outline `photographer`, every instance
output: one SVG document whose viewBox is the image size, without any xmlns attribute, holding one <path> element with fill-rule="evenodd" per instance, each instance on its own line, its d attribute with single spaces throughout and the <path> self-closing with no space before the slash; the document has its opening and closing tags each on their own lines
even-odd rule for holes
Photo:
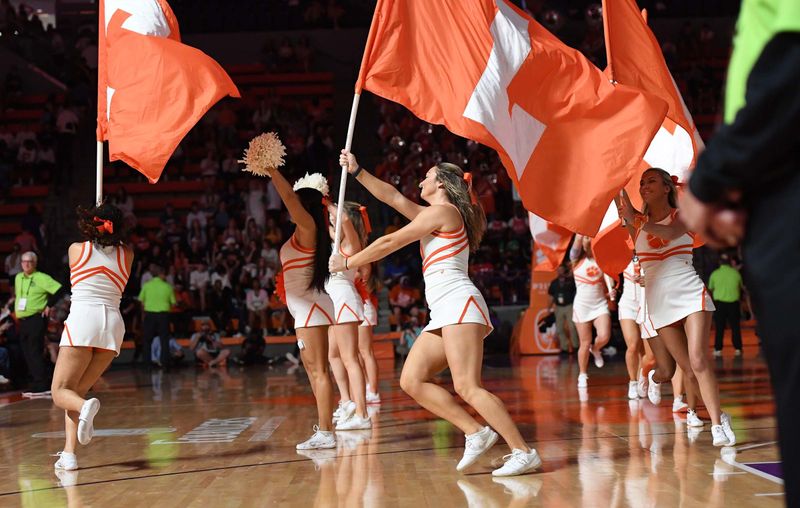
<svg viewBox="0 0 800 508">
<path fill-rule="evenodd" d="M 207 367 L 212 367 L 219 365 L 226 367 L 226 361 L 230 354 L 230 350 L 224 347 L 217 333 L 211 331 L 210 322 L 204 321 L 201 326 L 201 331 L 193 334 L 191 338 L 190 347 L 194 352 L 197 360 Z"/>
</svg>

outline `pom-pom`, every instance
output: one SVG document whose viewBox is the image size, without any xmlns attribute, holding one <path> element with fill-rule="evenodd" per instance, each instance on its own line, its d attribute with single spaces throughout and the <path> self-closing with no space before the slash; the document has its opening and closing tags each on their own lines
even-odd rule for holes
<svg viewBox="0 0 800 508">
<path fill-rule="evenodd" d="M 312 174 L 306 173 L 305 176 L 297 180 L 293 186 L 293 190 L 296 191 L 303 188 L 310 188 L 319 191 L 323 196 L 327 196 L 329 193 L 329 188 L 327 180 L 321 173 L 314 173 Z"/>
<path fill-rule="evenodd" d="M 244 159 L 237 161 L 245 165 L 244 170 L 260 176 L 269 176 L 269 171 L 284 165 L 284 158 L 286 151 L 284 146 L 274 131 L 257 136 L 251 140 L 248 147 L 244 152 Z"/>
</svg>

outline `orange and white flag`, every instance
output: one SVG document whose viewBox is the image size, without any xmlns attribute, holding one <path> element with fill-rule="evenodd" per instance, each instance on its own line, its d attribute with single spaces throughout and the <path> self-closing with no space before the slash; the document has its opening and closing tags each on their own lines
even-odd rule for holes
<svg viewBox="0 0 800 508">
<path fill-rule="evenodd" d="M 539 217 L 533 213 L 529 212 L 529 225 L 534 244 L 534 261 L 533 271 L 548 272 L 555 271 L 561 263 L 562 263 L 573 234 L 571 231 L 551 223 Z"/>
<path fill-rule="evenodd" d="M 625 187 L 635 207 L 641 209 L 641 199 L 638 192 L 641 173 L 649 167 L 660 167 L 683 182 L 687 176 L 704 144 L 668 68 L 659 43 L 647 25 L 645 12 L 640 12 L 634 0 L 603 0 L 603 10 L 608 66 L 604 73 L 611 79 L 658 96 L 668 104 L 667 115 L 644 155 L 635 174 Z M 616 208 L 612 202 L 603 219 L 600 231 L 593 240 L 593 251 L 597 261 L 605 273 L 621 273 L 632 258 L 632 246 L 628 235 L 621 230 Z"/>
<path fill-rule="evenodd" d="M 363 88 L 403 105 L 420 118 L 431 123 L 443 124 L 452 132 L 484 144 L 497 150 L 527 209 L 549 221 L 573 231 L 594 235 L 614 194 L 629 180 L 664 118 L 668 106 L 661 99 L 626 86 L 611 84 L 605 75 L 577 51 L 566 46 L 526 14 L 505 0 L 461 0 L 407 1 L 378 0 L 355 92 Z"/>
<path fill-rule="evenodd" d="M 219 64 L 201 51 L 181 43 L 177 20 L 166 0 L 99 0 L 99 35 L 97 140 L 109 142 L 110 160 L 122 160 L 145 175 L 152 184 L 158 180 L 168 160 L 184 136 L 215 103 L 227 95 L 239 97 L 238 89 Z"/>
</svg>

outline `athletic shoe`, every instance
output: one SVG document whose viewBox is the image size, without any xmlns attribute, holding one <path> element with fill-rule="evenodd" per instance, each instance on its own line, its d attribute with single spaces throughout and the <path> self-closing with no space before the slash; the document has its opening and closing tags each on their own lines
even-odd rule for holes
<svg viewBox="0 0 800 508">
<path fill-rule="evenodd" d="M 93 398 L 84 402 L 80 412 L 77 433 L 78 440 L 82 445 L 86 445 L 92 440 L 94 429 L 93 424 L 93 420 L 100 408 L 100 403 L 98 399 Z"/>
<path fill-rule="evenodd" d="M 692 444 L 696 442 L 700 435 L 703 431 L 703 427 L 687 427 L 687 437 L 690 444 Z"/>
<path fill-rule="evenodd" d="M 21 396 L 24 398 L 36 399 L 39 398 L 52 398 L 52 394 L 50 390 L 41 390 L 39 391 L 22 392 Z"/>
<path fill-rule="evenodd" d="M 54 471 L 57 478 L 59 479 L 58 486 L 63 487 L 73 487 L 77 485 L 78 479 L 78 471 L 74 470 L 69 470 L 57 469 Z"/>
<path fill-rule="evenodd" d="M 731 426 L 731 421 L 730 417 L 727 413 L 723 412 L 721 414 L 721 425 L 729 442 L 727 446 L 734 446 L 736 443 L 736 437 L 734 432 Z"/>
<path fill-rule="evenodd" d="M 353 430 L 362 430 L 371 429 L 372 423 L 370 417 L 363 418 L 356 414 L 352 414 L 348 419 L 340 419 L 336 425 L 335 429 L 338 431 Z"/>
<path fill-rule="evenodd" d="M 687 426 L 692 427 L 703 427 L 704 423 L 698 416 L 695 410 L 688 409 L 687 414 L 687 418 L 686 422 Z"/>
<path fill-rule="evenodd" d="M 735 356 L 741 356 L 742 354 L 742 350 L 740 349 L 736 349 L 734 353 Z"/>
<path fill-rule="evenodd" d="M 296 450 L 332 449 L 336 447 L 336 441 L 334 433 L 331 431 L 321 431 L 317 425 L 313 425 L 314 434 L 309 439 L 296 445 Z"/>
<path fill-rule="evenodd" d="M 484 428 L 477 432 L 469 435 L 465 435 L 465 450 L 461 460 L 456 467 L 457 471 L 462 471 L 474 464 L 482 454 L 491 448 L 497 442 L 499 435 L 486 425 Z"/>
<path fill-rule="evenodd" d="M 689 405 L 683 401 L 683 395 L 679 395 L 674 398 L 672 408 L 672 413 L 677 413 L 687 409 Z"/>
<path fill-rule="evenodd" d="M 542 465 L 541 459 L 535 449 L 531 449 L 530 453 L 519 449 L 514 449 L 511 454 L 504 456 L 505 464 L 492 472 L 492 476 L 496 477 L 513 476 L 520 475 L 535 469 Z"/>
<path fill-rule="evenodd" d="M 711 432 L 712 430 L 713 445 L 718 447 L 723 446 L 729 446 L 729 440 L 722 425 L 712 425 Z"/>
<path fill-rule="evenodd" d="M 345 400 L 340 400 L 338 407 L 333 414 L 333 423 L 335 424 L 340 421 L 344 421 L 354 414 L 356 409 L 356 403 L 350 400 L 344 401 Z"/>
<path fill-rule="evenodd" d="M 299 366 L 300 362 L 300 361 L 295 355 L 290 352 L 289 352 L 285 354 L 286 359 L 291 363 L 296 366 Z"/>
<path fill-rule="evenodd" d="M 578 379 L 577 384 L 578 388 L 587 388 L 588 384 L 588 375 L 584 373 L 580 373 L 578 377 Z"/>
<path fill-rule="evenodd" d="M 637 383 L 637 387 L 638 397 L 643 399 L 647 397 L 648 379 L 640 368 Z"/>
<path fill-rule="evenodd" d="M 637 381 L 631 381 L 629 382 L 628 393 L 628 397 L 630 400 L 634 400 L 638 399 L 638 396 Z"/>
<path fill-rule="evenodd" d="M 598 368 L 602 368 L 604 365 L 604 360 L 601 352 L 594 349 L 591 350 L 591 351 L 594 361 L 595 366 Z"/>
<path fill-rule="evenodd" d="M 520 477 L 522 478 L 504 477 L 497 477 L 493 478 L 493 482 L 502 485 L 506 493 L 511 494 L 514 499 L 526 499 L 537 496 L 542 486 L 543 482 L 542 478 L 534 476 Z"/>
<path fill-rule="evenodd" d="M 653 405 L 659 405 L 661 401 L 661 388 L 660 383 L 657 383 L 653 380 L 654 370 L 651 370 L 648 374 L 648 398 Z"/>
<path fill-rule="evenodd" d="M 337 451 L 333 449 L 296 449 L 297 454 L 308 458 L 312 460 L 315 466 L 315 470 L 320 470 L 322 466 L 335 463 L 337 455 Z"/>
<path fill-rule="evenodd" d="M 2 375 L 0 375 L 0 384 L 6 384 L 10 383 L 10 380 Z"/>
<path fill-rule="evenodd" d="M 63 451 L 54 454 L 59 457 L 54 466 L 55 469 L 67 471 L 72 471 L 78 469 L 78 466 L 76 454 Z"/>
<path fill-rule="evenodd" d="M 716 357 L 721 357 L 722 355 L 722 351 L 720 350 L 716 350 L 716 348 L 713 352 L 713 356 Z"/>
<path fill-rule="evenodd" d="M 366 394 L 366 400 L 367 404 L 379 404 L 381 403 L 381 399 L 379 394 L 375 392 L 367 391 Z"/>
</svg>

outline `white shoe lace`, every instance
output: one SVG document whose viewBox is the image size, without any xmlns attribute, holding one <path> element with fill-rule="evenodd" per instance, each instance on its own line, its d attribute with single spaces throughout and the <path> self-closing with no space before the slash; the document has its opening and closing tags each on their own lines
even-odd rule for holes
<svg viewBox="0 0 800 508">
<path fill-rule="evenodd" d="M 519 466 L 524 466 L 526 462 L 526 453 L 519 450 L 515 450 L 510 454 L 503 456 L 502 460 L 505 462 L 504 467 L 508 465 Z"/>
<path fill-rule="evenodd" d="M 480 433 L 484 431 L 478 431 L 480 432 L 470 435 L 466 436 L 465 448 L 466 448 L 470 451 L 478 451 L 480 448 L 480 444 L 481 438 Z"/>
</svg>

